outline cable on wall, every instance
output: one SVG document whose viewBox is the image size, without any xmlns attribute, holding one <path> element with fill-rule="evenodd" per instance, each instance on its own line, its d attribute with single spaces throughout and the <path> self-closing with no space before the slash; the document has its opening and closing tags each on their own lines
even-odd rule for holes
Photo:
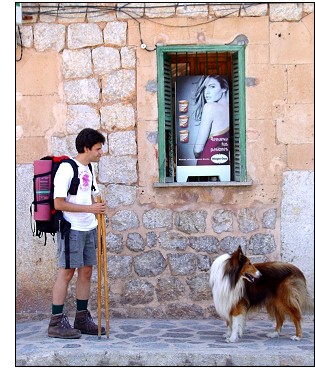
<svg viewBox="0 0 315 377">
<path fill-rule="evenodd" d="M 65 18 L 71 18 L 70 15 L 85 13 L 85 20 L 88 16 L 92 17 L 96 17 L 102 14 L 106 14 L 114 11 L 123 13 L 136 22 L 137 22 L 139 31 L 140 47 L 148 52 L 152 52 L 156 50 L 156 44 L 154 48 L 148 48 L 141 31 L 141 23 L 132 13 L 138 9 L 156 9 L 185 7 L 206 6 L 213 5 L 218 6 L 222 5 L 226 6 L 222 10 L 228 11 L 227 5 L 231 5 L 231 12 L 225 14 L 206 21 L 188 25 L 174 25 L 161 22 L 148 17 L 143 16 L 139 17 L 149 22 L 159 25 L 172 28 L 190 28 L 211 23 L 219 19 L 228 17 L 237 12 L 239 16 L 242 9 L 245 13 L 248 8 L 263 4 L 270 4 L 268 3 L 209 3 L 201 2 L 199 3 L 177 3 L 147 6 L 146 4 L 137 6 L 136 3 L 127 3 L 120 5 L 93 5 L 88 3 L 84 5 L 74 3 L 73 5 L 62 3 L 58 3 L 56 5 L 41 3 L 40 6 L 33 3 L 28 3 L 27 8 L 24 12 L 25 16 L 39 15 L 47 15 Z M 234 7 L 238 4 L 238 10 Z M 185 15 L 189 18 L 189 12 Z M 220 7 L 216 9 L 220 12 Z M 22 40 L 21 42 L 21 49 L 22 47 Z"/>
<path fill-rule="evenodd" d="M 22 60 L 23 52 L 23 48 L 22 37 L 21 32 L 19 24 L 17 27 L 19 35 L 20 41 L 21 50 L 20 57 L 19 59 L 16 59 L 16 62 L 18 62 Z"/>
</svg>

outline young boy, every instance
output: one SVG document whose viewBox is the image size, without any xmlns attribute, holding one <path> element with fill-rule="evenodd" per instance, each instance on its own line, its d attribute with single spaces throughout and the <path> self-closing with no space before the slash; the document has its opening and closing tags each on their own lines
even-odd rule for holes
<svg viewBox="0 0 315 377">
<path fill-rule="evenodd" d="M 92 194 L 92 182 L 96 190 L 95 193 L 99 192 L 94 175 L 91 172 L 88 165 L 92 162 L 99 162 L 102 155 L 102 146 L 106 140 L 100 132 L 86 127 L 79 133 L 75 143 L 78 154 L 74 159 L 78 166 L 79 187 L 76 195 L 67 194 L 74 173 L 71 165 L 67 163 L 62 163 L 57 171 L 54 181 L 54 204 L 56 210 L 61 210 L 65 219 L 71 223 L 69 238 L 61 236 L 61 232 L 57 232 L 58 256 L 58 274 L 52 291 L 52 314 L 48 329 L 48 336 L 67 339 L 81 338 L 81 334 L 98 335 L 98 326 L 94 323 L 88 308 L 88 303 L 93 265 L 97 264 L 96 254 L 97 242 L 97 214 L 105 213 L 105 203 L 94 202 Z M 66 299 L 68 286 L 77 268 L 76 295 L 77 310 L 73 328 L 67 317 L 63 312 L 64 304 Z M 101 327 L 101 334 L 105 335 L 105 328 Z M 66 264 L 67 259 L 70 265 Z"/>
</svg>

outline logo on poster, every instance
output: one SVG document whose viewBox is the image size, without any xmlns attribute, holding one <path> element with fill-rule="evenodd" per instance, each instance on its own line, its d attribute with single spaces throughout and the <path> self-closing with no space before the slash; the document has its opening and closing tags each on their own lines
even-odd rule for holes
<svg viewBox="0 0 315 377">
<path fill-rule="evenodd" d="M 211 157 L 211 161 L 216 164 L 222 164 L 228 161 L 228 157 L 226 155 L 222 154 L 216 154 Z"/>
</svg>

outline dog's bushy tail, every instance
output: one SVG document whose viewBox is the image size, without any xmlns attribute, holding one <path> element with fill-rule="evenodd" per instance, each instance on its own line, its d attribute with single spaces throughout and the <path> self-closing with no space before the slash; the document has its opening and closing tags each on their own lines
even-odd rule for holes
<svg viewBox="0 0 315 377">
<path fill-rule="evenodd" d="M 291 291 L 290 297 L 290 301 L 292 306 L 295 307 L 299 307 L 302 313 L 310 313 L 314 312 L 314 303 L 307 288 L 307 285 L 305 279 L 294 279 L 290 280 L 290 293 Z"/>
</svg>

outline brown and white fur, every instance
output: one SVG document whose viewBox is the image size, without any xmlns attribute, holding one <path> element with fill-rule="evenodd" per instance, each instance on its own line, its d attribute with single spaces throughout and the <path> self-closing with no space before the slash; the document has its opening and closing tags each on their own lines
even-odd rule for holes
<svg viewBox="0 0 315 377">
<path fill-rule="evenodd" d="M 269 315 L 276 319 L 276 326 L 274 331 L 266 335 L 269 337 L 275 337 L 279 336 L 283 324 L 286 317 L 289 317 L 294 323 L 296 330 L 296 334 L 290 338 L 293 340 L 300 340 L 302 336 L 301 322 L 302 316 L 302 311 L 312 307 L 306 285 L 306 281 L 302 272 L 292 264 L 280 262 L 269 262 L 252 264 L 248 258 L 244 255 L 240 246 L 231 254 L 225 254 L 217 258 L 213 263 L 210 270 L 210 286 L 212 291 L 214 304 L 217 312 L 226 322 L 227 326 L 226 338 L 227 342 L 235 342 L 242 337 L 245 328 L 248 311 L 265 307 Z"/>
</svg>

